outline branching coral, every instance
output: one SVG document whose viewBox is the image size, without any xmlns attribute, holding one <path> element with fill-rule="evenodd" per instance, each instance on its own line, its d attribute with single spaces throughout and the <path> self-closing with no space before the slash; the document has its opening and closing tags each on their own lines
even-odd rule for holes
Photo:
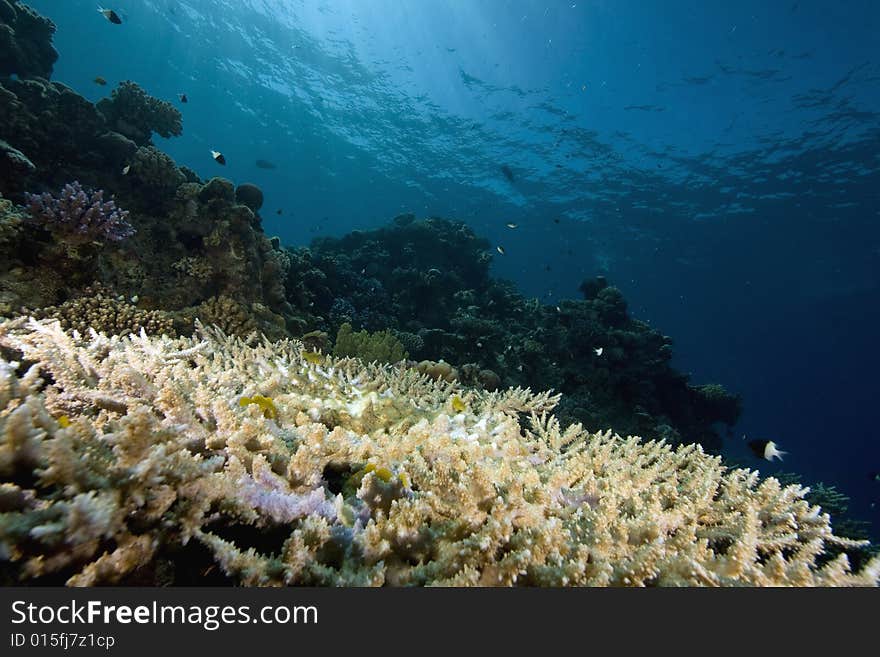
<svg viewBox="0 0 880 657">
<path fill-rule="evenodd" d="M 807 491 L 745 470 L 728 471 L 698 446 L 678 447 L 560 425 L 551 412 L 559 397 L 522 390 L 483 392 L 428 378 L 408 368 L 327 358 L 311 363 L 297 341 L 245 342 L 203 328 L 197 338 L 72 336 L 55 324 L 18 320 L 0 325 L 0 345 L 32 364 L 28 370 L 0 361 L 0 513 L 0 570 L 10 582 L 129 583 L 171 569 L 170 582 L 187 582 L 187 573 L 221 572 L 225 582 L 249 585 L 319 584 L 326 585 L 873 585 L 880 579 L 880 558 L 852 573 L 845 554 L 823 561 L 826 549 L 851 542 L 833 536 L 829 516 L 803 499 Z"/>
<path fill-rule="evenodd" d="M 46 193 L 39 195 L 29 194 L 27 198 L 31 219 L 63 241 L 73 244 L 110 241 L 117 242 L 127 239 L 135 233 L 135 229 L 127 221 L 128 211 L 118 209 L 113 200 L 103 201 L 103 190 L 93 191 L 85 191 L 78 181 L 65 185 L 58 198 Z"/>
</svg>

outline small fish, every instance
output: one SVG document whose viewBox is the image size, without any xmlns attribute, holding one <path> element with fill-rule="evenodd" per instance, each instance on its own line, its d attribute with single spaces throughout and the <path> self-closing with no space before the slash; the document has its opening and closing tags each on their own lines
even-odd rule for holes
<svg viewBox="0 0 880 657">
<path fill-rule="evenodd" d="M 179 101 L 182 103 L 188 103 L 188 99 L 186 94 L 182 93 L 178 95 Z"/>
<path fill-rule="evenodd" d="M 519 226 L 515 223 L 507 223 L 506 226 L 507 228 L 511 229 L 515 229 Z"/>
<path fill-rule="evenodd" d="M 121 24 L 122 20 L 119 16 L 114 10 L 101 8 L 99 6 L 98 12 L 102 14 L 108 21 L 114 24 Z"/>
<path fill-rule="evenodd" d="M 265 169 L 269 170 L 276 169 L 276 165 L 270 161 L 262 159 L 257 159 L 254 165 L 258 168 Z"/>
<path fill-rule="evenodd" d="M 466 411 L 466 405 L 459 395 L 454 395 L 451 400 L 451 405 L 453 409 L 456 413 L 460 413 Z"/>
<path fill-rule="evenodd" d="M 562 312 L 562 310 L 560 306 L 556 306 L 556 311 L 560 313 Z"/>
<path fill-rule="evenodd" d="M 61 428 L 66 428 L 70 426 L 71 422 L 68 416 L 66 415 L 61 415 L 58 419 L 58 423 Z"/>
<path fill-rule="evenodd" d="M 226 160 L 223 154 L 217 151 L 211 150 L 211 154 L 213 159 L 218 163 L 222 165 L 226 165 Z"/>
<path fill-rule="evenodd" d="M 559 219 L 554 219 L 553 222 L 554 224 L 558 224 L 559 223 Z"/>
<path fill-rule="evenodd" d="M 303 351 L 302 356 L 304 360 L 311 364 L 320 364 L 323 360 L 323 359 L 320 353 L 313 351 Z"/>
<path fill-rule="evenodd" d="M 122 175 L 126 175 L 130 172 L 131 166 L 132 165 L 126 165 L 122 170 Z"/>
<path fill-rule="evenodd" d="M 868 474 L 869 479 L 874 482 L 879 483 L 880 483 L 880 472 L 873 471 Z"/>
<path fill-rule="evenodd" d="M 782 456 L 788 454 L 786 452 L 778 450 L 778 447 L 775 442 L 764 440 L 754 440 L 748 442 L 748 445 L 757 456 L 771 462 L 775 457 L 782 461 Z"/>
<path fill-rule="evenodd" d="M 497 246 L 496 249 L 499 254 L 504 255 L 505 253 L 505 251 L 503 247 L 501 246 Z"/>
<path fill-rule="evenodd" d="M 502 173 L 509 182 L 514 183 L 515 179 L 514 175 L 511 169 L 506 165 L 501 165 L 500 169 Z"/>
<path fill-rule="evenodd" d="M 283 210 L 279 208 L 276 212 L 277 215 L 282 215 L 283 211 Z"/>
<path fill-rule="evenodd" d="M 599 347 L 594 349 L 594 354 L 595 352 L 596 356 L 600 356 L 603 354 L 604 350 L 604 348 L 603 347 Z"/>
<path fill-rule="evenodd" d="M 94 78 L 93 82 L 98 85 L 101 86 L 105 86 L 107 83 L 106 79 L 100 76 Z"/>
</svg>

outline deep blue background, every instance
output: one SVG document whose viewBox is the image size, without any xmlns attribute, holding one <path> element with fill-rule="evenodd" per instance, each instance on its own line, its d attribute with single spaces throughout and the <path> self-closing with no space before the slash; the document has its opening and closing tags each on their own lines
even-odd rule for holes
<svg viewBox="0 0 880 657">
<path fill-rule="evenodd" d="M 159 146 L 203 176 L 220 175 L 259 184 L 266 193 L 264 227 L 290 244 L 304 244 L 317 235 L 375 227 L 402 211 L 461 218 L 507 251 L 494 259 L 494 272 L 549 303 L 560 297 L 574 297 L 581 278 L 602 273 L 623 289 L 635 315 L 675 338 L 676 364 L 700 382 L 718 381 L 744 396 L 746 412 L 727 448 L 732 456 L 750 460 L 740 436 L 766 437 L 790 452 L 783 467 L 832 484 L 854 497 L 854 511 L 880 525 L 878 511 L 869 506 L 880 490 L 866 475 L 880 466 L 877 426 L 880 305 L 880 147 L 880 4 L 872 0 L 835 1 L 615 0 L 540 2 L 525 0 L 113 0 L 125 23 L 113 26 L 96 11 L 93 0 L 30 0 L 30 4 L 58 23 L 56 78 L 96 101 L 122 79 L 133 79 L 154 95 L 172 100 L 185 91 L 184 135 Z M 210 159 L 209 149 L 224 151 L 229 163 L 223 170 Z M 272 172 L 255 167 L 258 157 L 278 164 Z M 750 464 L 773 473 L 779 466 L 751 460 Z M 91 81 L 99 74 L 111 83 L 102 89 Z M 515 174 L 513 184 L 499 170 L 503 164 Z"/>
</svg>

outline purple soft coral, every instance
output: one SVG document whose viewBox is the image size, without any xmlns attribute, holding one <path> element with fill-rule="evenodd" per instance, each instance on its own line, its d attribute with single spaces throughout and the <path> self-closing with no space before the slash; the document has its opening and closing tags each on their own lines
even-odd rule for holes
<svg viewBox="0 0 880 657">
<path fill-rule="evenodd" d="M 129 212 L 119 209 L 113 200 L 103 202 L 103 190 L 87 191 L 76 181 L 65 186 L 57 198 L 47 193 L 39 195 L 31 194 L 27 196 L 30 214 L 35 221 L 51 232 L 63 237 L 66 241 L 79 242 L 101 242 L 108 241 L 119 242 L 132 236 L 135 232 L 134 227 L 126 221 Z"/>
</svg>

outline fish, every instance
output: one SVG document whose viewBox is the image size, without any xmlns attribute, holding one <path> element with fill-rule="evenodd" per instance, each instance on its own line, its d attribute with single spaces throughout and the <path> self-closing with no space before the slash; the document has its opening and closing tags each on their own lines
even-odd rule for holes
<svg viewBox="0 0 880 657">
<path fill-rule="evenodd" d="M 130 171 L 131 165 L 126 165 L 122 170 L 122 175 L 127 175 Z"/>
<path fill-rule="evenodd" d="M 225 157 L 222 153 L 217 151 L 211 150 L 211 154 L 213 159 L 218 163 L 222 165 L 226 165 L 226 161 Z"/>
<path fill-rule="evenodd" d="M 868 474 L 868 478 L 872 481 L 878 483 L 880 483 L 880 472 L 873 471 L 869 473 Z"/>
<path fill-rule="evenodd" d="M 186 94 L 182 93 L 178 94 L 178 96 L 181 103 L 188 103 L 188 99 Z"/>
<path fill-rule="evenodd" d="M 276 212 L 277 215 L 282 215 L 283 211 L 283 210 L 279 208 Z"/>
<path fill-rule="evenodd" d="M 506 226 L 507 228 L 511 229 L 515 229 L 519 226 L 515 223 L 507 223 Z"/>
<path fill-rule="evenodd" d="M 117 25 L 122 23 L 122 20 L 118 14 L 114 10 L 110 9 L 106 9 L 98 7 L 98 12 L 100 13 L 110 22 Z"/>
<path fill-rule="evenodd" d="M 311 364 L 319 364 L 323 361 L 323 357 L 320 353 L 313 351 L 303 351 L 302 356 L 305 361 Z"/>
<path fill-rule="evenodd" d="M 255 162 L 255 166 L 258 168 L 270 170 L 277 168 L 275 164 L 267 160 L 261 159 L 257 159 Z"/>
<path fill-rule="evenodd" d="M 505 253 L 505 251 L 503 247 L 501 246 L 497 246 L 496 249 L 499 254 L 504 255 Z"/>
<path fill-rule="evenodd" d="M 757 456 L 766 460 L 771 461 L 775 458 L 778 458 L 781 462 L 783 457 L 788 452 L 780 451 L 775 442 L 766 440 L 754 440 L 748 442 L 748 445 Z"/>
<path fill-rule="evenodd" d="M 453 409 L 456 413 L 460 413 L 466 411 L 466 405 L 459 395 L 454 395 L 451 400 L 451 405 Z"/>
<path fill-rule="evenodd" d="M 595 352 L 596 356 L 600 356 L 603 354 L 604 350 L 604 348 L 603 347 L 599 347 L 594 349 L 594 354 Z"/>
<path fill-rule="evenodd" d="M 105 86 L 107 83 L 106 79 L 100 76 L 98 76 L 94 78 L 93 82 L 98 85 L 101 86 Z"/>
<path fill-rule="evenodd" d="M 511 169 L 506 165 L 501 165 L 500 170 L 507 180 L 512 183 L 516 180 Z"/>
<path fill-rule="evenodd" d="M 60 427 L 65 428 L 69 427 L 71 424 L 70 418 L 65 414 L 60 416 L 57 420 Z"/>
</svg>

